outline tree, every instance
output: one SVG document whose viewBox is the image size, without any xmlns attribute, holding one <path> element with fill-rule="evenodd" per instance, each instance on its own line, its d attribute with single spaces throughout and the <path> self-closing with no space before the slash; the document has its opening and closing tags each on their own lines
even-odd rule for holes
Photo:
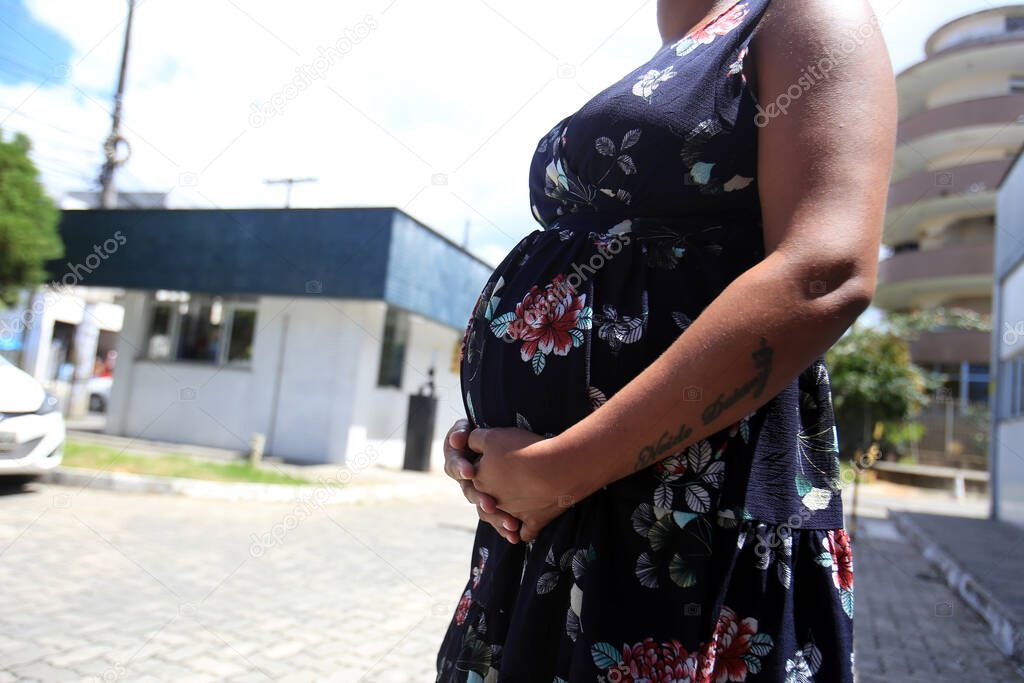
<svg viewBox="0 0 1024 683">
<path fill-rule="evenodd" d="M 32 145 L 26 136 L 18 132 L 11 142 L 4 141 L 0 130 L 0 303 L 11 305 L 16 299 L 18 288 L 34 286 L 44 281 L 47 275 L 45 264 L 49 260 L 63 256 L 63 245 L 57 230 L 59 212 L 54 203 L 45 193 L 39 181 L 38 171 L 28 155 Z"/>
<path fill-rule="evenodd" d="M 837 423 L 844 436 L 839 439 L 846 453 L 866 450 L 870 443 L 875 422 L 902 424 L 911 420 L 929 402 L 929 394 L 935 387 L 935 380 L 911 362 L 908 342 L 891 329 L 871 328 L 855 324 L 828 352 L 826 361 L 829 367 L 833 396 L 833 405 Z"/>
<path fill-rule="evenodd" d="M 884 425 L 883 442 L 898 450 L 907 443 L 920 440 L 924 430 L 923 425 L 913 420 L 931 400 L 931 396 L 942 386 L 944 379 L 941 375 L 926 371 L 910 361 L 909 345 L 924 332 L 957 329 L 991 332 L 990 318 L 969 309 L 954 307 L 938 307 L 906 313 L 888 314 L 884 328 L 871 328 L 855 325 L 829 350 L 827 357 L 833 393 L 833 405 L 840 431 L 847 436 L 840 439 L 844 452 L 866 451 L 870 445 L 875 425 L 880 422 Z"/>
</svg>

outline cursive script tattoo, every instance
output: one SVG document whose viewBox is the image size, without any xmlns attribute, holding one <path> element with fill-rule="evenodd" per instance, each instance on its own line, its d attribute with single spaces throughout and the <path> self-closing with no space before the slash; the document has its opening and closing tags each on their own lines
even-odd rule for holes
<svg viewBox="0 0 1024 683">
<path fill-rule="evenodd" d="M 706 425 L 712 422 L 731 406 L 748 394 L 756 398 L 763 392 L 772 367 L 773 352 L 765 338 L 760 337 L 760 346 L 751 353 L 756 370 L 755 376 L 736 389 L 727 399 L 722 393 L 705 408 L 702 414 L 703 423 Z M 674 435 L 667 431 L 663 433 L 656 443 L 644 447 L 638 455 L 634 470 L 639 471 L 668 456 L 681 450 L 680 446 L 689 438 L 693 431 L 688 425 L 682 424 Z"/>
<path fill-rule="evenodd" d="M 735 389 L 728 398 L 722 393 L 706 407 L 702 414 L 703 425 L 707 425 L 711 423 L 730 407 L 748 394 L 755 398 L 759 396 L 764 388 L 772 367 L 772 358 L 773 352 L 765 338 L 761 337 L 759 347 L 751 354 L 756 370 L 755 376 Z"/>
<path fill-rule="evenodd" d="M 683 423 L 674 437 L 667 431 L 663 433 L 656 444 L 645 446 L 640 452 L 636 461 L 635 470 L 639 470 L 648 466 L 661 459 L 662 456 L 668 453 L 677 452 L 679 444 L 684 443 L 692 433 L 692 429 Z"/>
</svg>

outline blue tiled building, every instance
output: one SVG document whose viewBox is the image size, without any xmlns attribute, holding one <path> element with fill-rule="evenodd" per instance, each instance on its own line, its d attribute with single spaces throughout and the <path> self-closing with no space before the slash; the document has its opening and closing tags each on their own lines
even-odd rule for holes
<svg viewBox="0 0 1024 683">
<path fill-rule="evenodd" d="M 65 211 L 61 227 L 67 255 L 50 267 L 55 280 L 65 284 L 122 289 L 125 312 L 106 430 L 123 435 L 246 450 L 254 434 L 264 436 L 268 453 L 301 462 L 340 462 L 364 452 L 385 462 L 400 462 L 407 396 L 425 383 L 432 368 L 440 400 L 437 427 L 439 437 L 463 411 L 455 363 L 466 319 L 491 268 L 458 245 L 394 207 L 341 209 Z"/>
</svg>

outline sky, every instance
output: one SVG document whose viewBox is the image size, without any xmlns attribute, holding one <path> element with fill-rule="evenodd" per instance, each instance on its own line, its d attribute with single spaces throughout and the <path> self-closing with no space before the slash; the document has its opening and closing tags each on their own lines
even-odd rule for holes
<svg viewBox="0 0 1024 683">
<path fill-rule="evenodd" d="M 397 206 L 494 265 L 522 237 L 536 228 L 528 201 L 527 169 L 537 142 L 553 125 L 654 54 L 660 45 L 655 18 L 655 0 L 443 0 L 308 0 L 286 3 L 273 0 L 141 0 L 136 7 L 122 129 L 132 155 L 117 175 L 119 190 L 168 192 L 172 207 L 279 207 L 285 203 L 284 187 L 265 183 L 285 176 L 317 179 L 294 187 L 291 204 L 298 207 Z M 46 188 L 56 199 L 73 190 L 95 189 L 118 71 L 127 3 L 123 0 L 0 0 L 0 130 L 29 134 Z M 873 0 L 897 73 L 923 58 L 923 42 L 935 28 L 958 16 L 995 6 L 980 0 Z"/>
</svg>

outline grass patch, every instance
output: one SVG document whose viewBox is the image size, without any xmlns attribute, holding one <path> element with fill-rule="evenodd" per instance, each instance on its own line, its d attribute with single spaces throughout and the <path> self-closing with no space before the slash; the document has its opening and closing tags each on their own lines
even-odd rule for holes
<svg viewBox="0 0 1024 683">
<path fill-rule="evenodd" d="M 310 485 L 310 480 L 295 477 L 269 469 L 254 467 L 247 462 L 219 462 L 196 459 L 183 454 L 173 454 L 146 456 L 101 445 L 84 443 L 68 440 L 65 445 L 62 466 L 155 476 L 176 477 L 225 482 L 241 482 L 298 485 Z"/>
</svg>

